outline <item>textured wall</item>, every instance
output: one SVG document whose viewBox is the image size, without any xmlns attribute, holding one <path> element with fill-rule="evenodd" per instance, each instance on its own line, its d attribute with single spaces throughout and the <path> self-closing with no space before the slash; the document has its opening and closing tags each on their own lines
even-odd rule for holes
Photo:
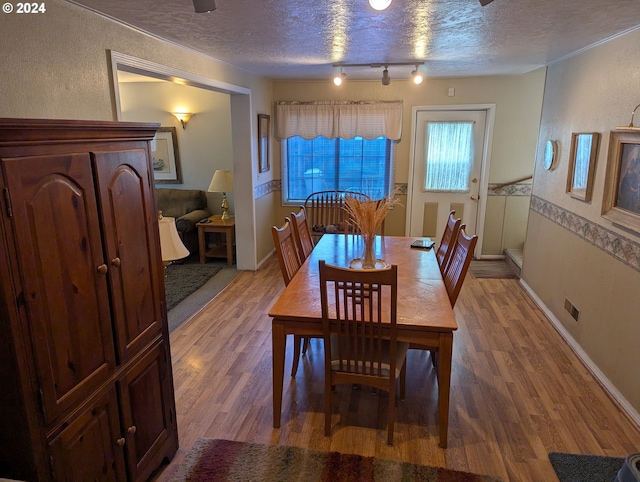
<svg viewBox="0 0 640 482">
<path fill-rule="evenodd" d="M 557 168 L 549 172 L 542 168 L 540 155 L 536 163 L 530 216 L 524 253 L 523 278 L 589 357 L 636 411 L 640 411 L 640 355 L 638 348 L 640 336 L 640 235 L 620 228 L 601 217 L 602 201 L 610 130 L 629 123 L 631 112 L 639 100 L 640 70 L 636 61 L 640 55 L 640 29 L 593 48 L 548 68 L 538 153 L 548 138 L 557 140 L 560 147 Z M 572 132 L 601 132 L 602 138 L 597 160 L 592 202 L 583 202 L 570 197 L 565 191 L 568 172 L 569 145 Z M 577 323 L 564 309 L 564 299 L 571 301 L 581 313 Z"/>
</svg>

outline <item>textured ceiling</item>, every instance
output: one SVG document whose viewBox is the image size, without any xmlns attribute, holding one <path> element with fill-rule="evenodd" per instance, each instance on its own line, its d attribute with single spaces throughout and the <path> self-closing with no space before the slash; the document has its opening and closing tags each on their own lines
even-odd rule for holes
<svg viewBox="0 0 640 482">
<path fill-rule="evenodd" d="M 389 8 L 381 12 L 374 11 L 365 0 L 217 0 L 217 11 L 196 15 L 191 0 L 66 0 L 113 18 L 151 34 L 190 48 L 253 73 L 275 79 L 328 79 L 336 71 L 332 63 L 374 63 L 424 61 L 421 71 L 428 77 L 454 77 L 524 73 L 640 25 L 640 0 L 496 0 L 483 8 L 477 0 L 393 0 Z M 365 67 L 344 69 L 350 79 L 380 78 L 381 70 Z M 408 78 L 413 67 L 388 67 L 392 78 Z"/>
</svg>

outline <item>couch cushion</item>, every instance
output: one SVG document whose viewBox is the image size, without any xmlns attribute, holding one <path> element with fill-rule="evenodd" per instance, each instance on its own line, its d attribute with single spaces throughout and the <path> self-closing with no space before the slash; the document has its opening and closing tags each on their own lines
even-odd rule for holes
<svg viewBox="0 0 640 482">
<path fill-rule="evenodd" d="M 158 211 L 162 211 L 163 216 L 178 218 L 190 212 L 202 209 L 207 209 L 207 200 L 205 192 L 201 190 L 187 190 L 167 188 L 156 189 L 156 202 Z"/>
</svg>

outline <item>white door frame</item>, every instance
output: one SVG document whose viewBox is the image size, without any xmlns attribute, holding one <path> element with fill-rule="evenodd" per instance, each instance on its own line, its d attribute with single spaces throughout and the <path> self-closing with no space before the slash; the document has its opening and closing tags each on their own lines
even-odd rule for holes
<svg viewBox="0 0 640 482">
<path fill-rule="evenodd" d="M 482 156 L 478 206 L 476 218 L 476 232 L 478 239 L 474 254 L 476 259 L 482 259 L 482 247 L 488 188 L 488 176 L 490 163 L 493 129 L 494 127 L 496 104 L 462 104 L 458 105 L 443 105 L 413 106 L 412 111 L 412 129 L 408 178 L 407 201 L 405 228 L 405 235 L 409 236 L 409 229 L 413 204 L 413 182 L 415 162 L 414 155 L 418 113 L 422 111 L 457 111 L 482 110 L 486 111 L 485 140 Z"/>
</svg>

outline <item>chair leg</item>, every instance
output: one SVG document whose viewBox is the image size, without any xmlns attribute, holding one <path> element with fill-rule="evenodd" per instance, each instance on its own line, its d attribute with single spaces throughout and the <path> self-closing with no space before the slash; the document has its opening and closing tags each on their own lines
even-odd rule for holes
<svg viewBox="0 0 640 482">
<path fill-rule="evenodd" d="M 395 417 L 395 386 L 396 380 L 394 379 L 389 391 L 389 397 L 388 420 L 388 438 L 387 443 L 389 446 L 393 446 L 394 425 Z"/>
<path fill-rule="evenodd" d="M 406 379 L 406 362 L 405 360 L 401 369 L 400 380 L 400 399 L 403 400 L 405 399 Z"/>
<path fill-rule="evenodd" d="M 303 340 L 302 355 L 304 356 L 306 353 L 309 346 L 309 338 L 305 337 Z"/>
<path fill-rule="evenodd" d="M 331 436 L 331 404 L 332 392 L 334 385 L 331 385 L 330 374 L 325 374 L 325 404 L 324 408 L 325 412 L 325 436 Z"/>
<path fill-rule="evenodd" d="M 293 354 L 292 366 L 291 377 L 295 377 L 296 375 L 299 363 L 301 347 L 301 341 L 302 337 L 299 335 L 294 335 Z"/>
</svg>

